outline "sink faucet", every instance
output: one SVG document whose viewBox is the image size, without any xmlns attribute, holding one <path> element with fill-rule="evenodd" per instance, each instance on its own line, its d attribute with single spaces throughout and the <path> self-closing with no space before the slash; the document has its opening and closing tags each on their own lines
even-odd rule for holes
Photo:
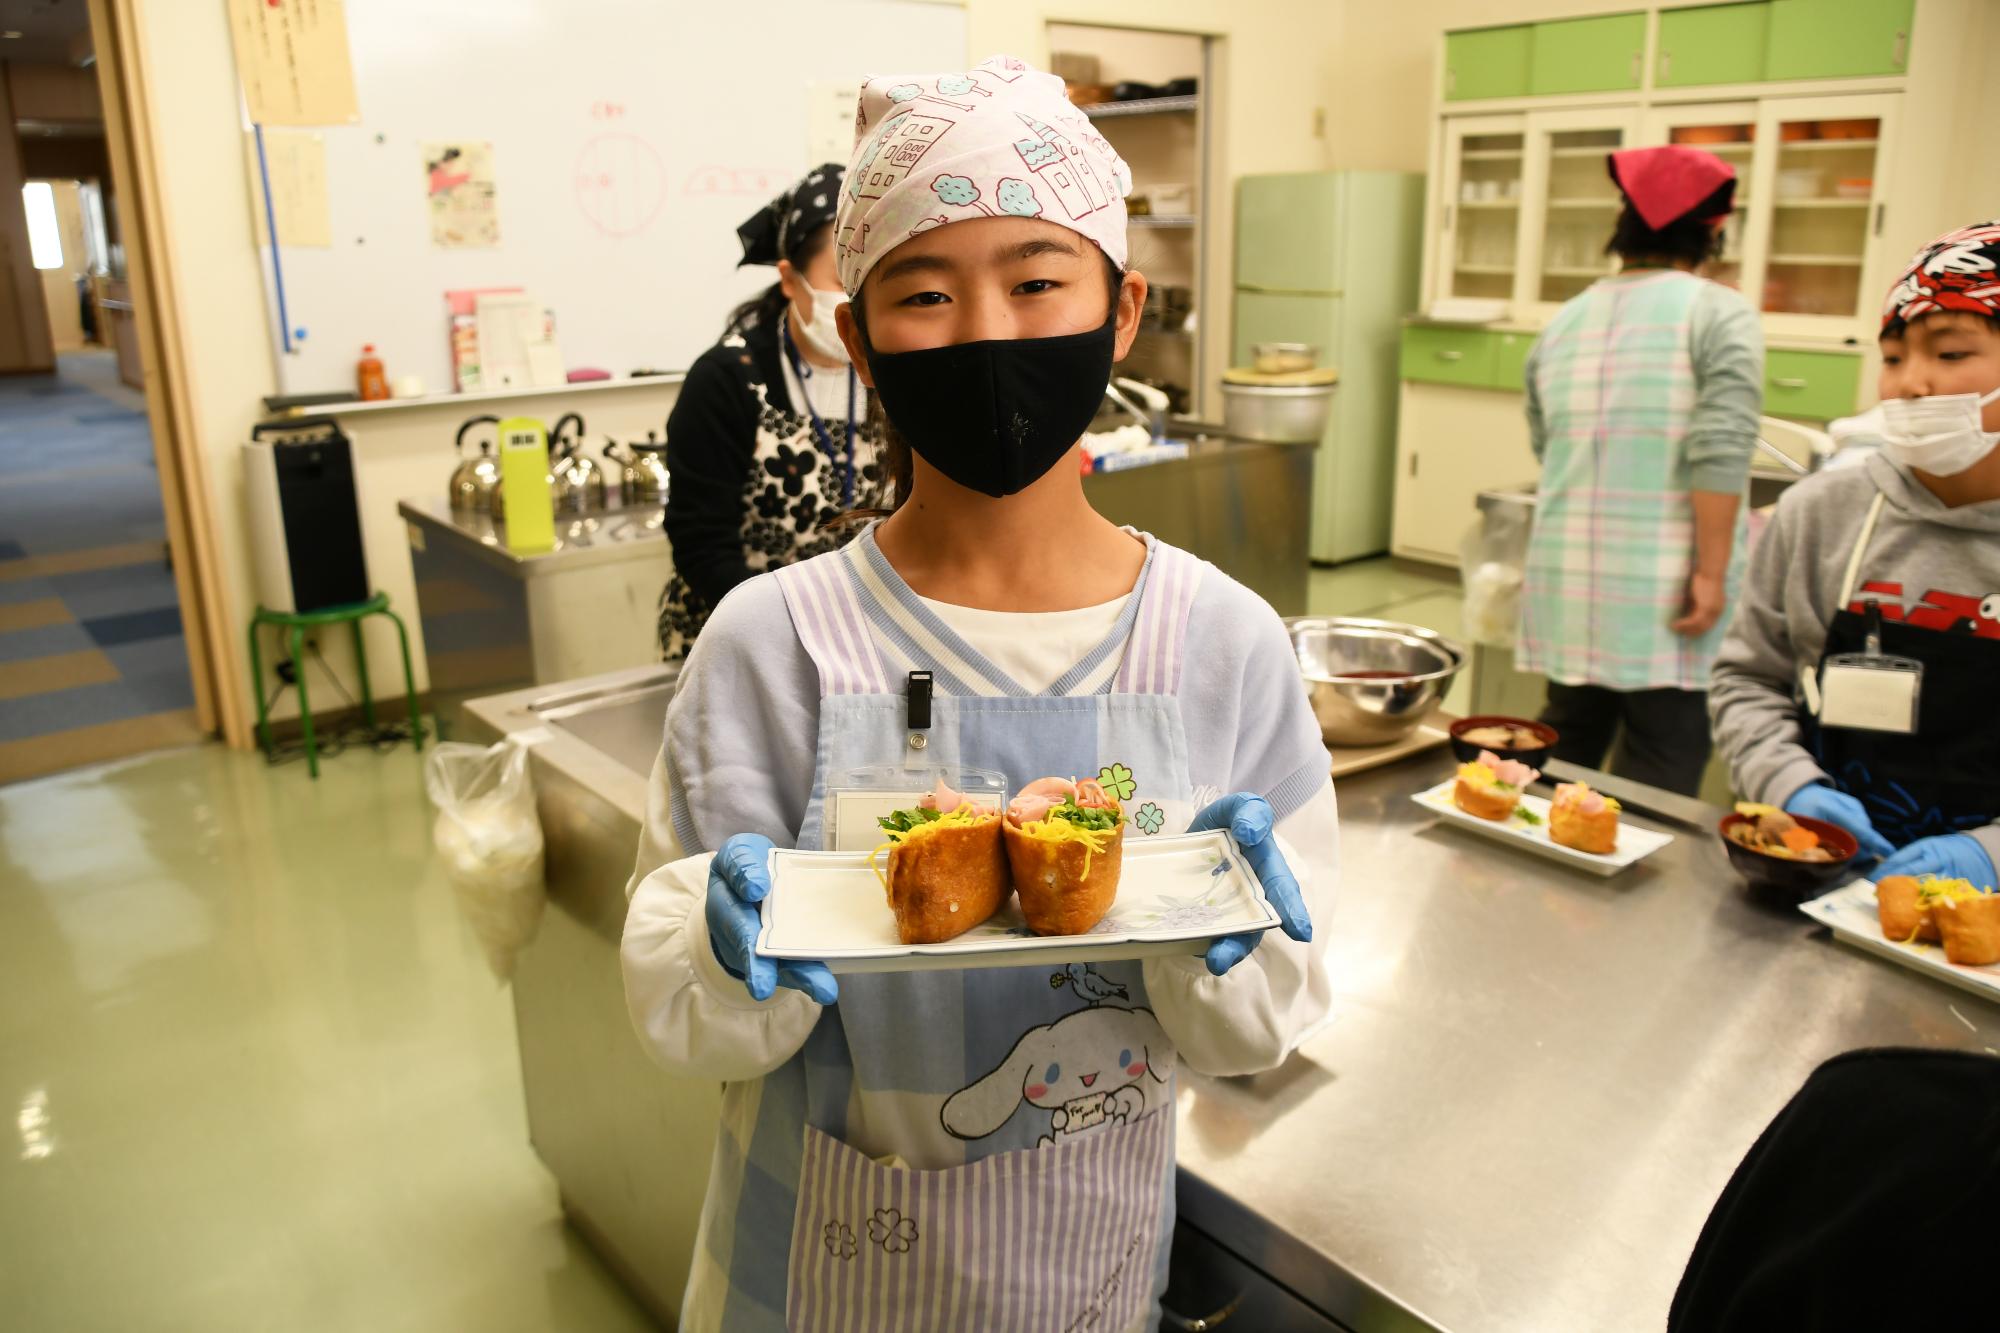
<svg viewBox="0 0 2000 1333">
<path fill-rule="evenodd" d="M 1105 397 L 1147 429 L 1151 439 L 1158 443 L 1164 436 L 1165 396 L 1148 386 L 1141 386 L 1130 380 L 1107 383 Z M 1136 392 L 1143 388 L 1148 399 L 1148 408 L 1142 409 L 1120 388 L 1120 384 Z M 1159 399 L 1157 407 L 1152 402 L 1153 397 Z"/>
</svg>

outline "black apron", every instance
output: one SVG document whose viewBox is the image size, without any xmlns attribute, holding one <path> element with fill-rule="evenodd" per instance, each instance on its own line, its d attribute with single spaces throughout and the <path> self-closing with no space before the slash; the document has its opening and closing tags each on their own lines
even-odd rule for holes
<svg viewBox="0 0 2000 1333">
<path fill-rule="evenodd" d="M 1871 602 L 1869 614 L 1849 610 L 1859 556 L 1873 532 L 1876 509 L 1864 527 L 1818 667 L 1820 674 L 1831 656 L 1866 652 L 1871 628 L 1879 628 L 1881 653 L 1915 660 L 1923 665 L 1916 732 L 1908 735 L 1821 725 L 1812 711 L 1802 710 L 1805 744 L 1838 788 L 1861 801 L 1875 829 L 1899 848 L 1922 838 L 1970 831 L 1991 824 L 2000 813 L 2000 642 L 1979 636 L 1969 618 L 1944 631 L 1882 620 Z"/>
</svg>

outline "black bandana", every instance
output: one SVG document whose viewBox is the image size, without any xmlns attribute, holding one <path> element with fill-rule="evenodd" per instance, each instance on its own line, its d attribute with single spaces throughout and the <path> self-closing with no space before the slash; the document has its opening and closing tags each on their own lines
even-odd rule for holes
<svg viewBox="0 0 2000 1333">
<path fill-rule="evenodd" d="M 738 227 L 737 232 L 744 252 L 737 267 L 754 264 L 775 265 L 781 260 L 793 260 L 804 240 L 835 217 L 845 172 L 843 164 L 830 162 L 820 165 Z"/>
</svg>

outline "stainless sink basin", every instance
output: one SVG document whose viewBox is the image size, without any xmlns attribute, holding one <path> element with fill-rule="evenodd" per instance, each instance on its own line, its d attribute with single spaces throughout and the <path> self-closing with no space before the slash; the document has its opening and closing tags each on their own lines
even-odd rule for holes
<svg viewBox="0 0 2000 1333">
<path fill-rule="evenodd" d="M 674 690 L 679 666 L 662 665 L 649 675 L 636 680 L 625 679 L 613 685 L 553 693 L 533 700 L 528 706 L 545 724 L 574 736 L 642 777 L 647 777 L 661 748 L 665 715 Z"/>
</svg>

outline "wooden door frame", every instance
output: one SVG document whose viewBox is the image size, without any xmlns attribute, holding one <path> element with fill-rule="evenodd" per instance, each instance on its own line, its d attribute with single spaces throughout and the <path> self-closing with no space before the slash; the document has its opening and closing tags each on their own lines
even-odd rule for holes
<svg viewBox="0 0 2000 1333">
<path fill-rule="evenodd" d="M 191 408 L 193 398 L 179 294 L 165 244 L 161 187 L 150 138 L 151 115 L 145 68 L 137 47 L 136 0 L 87 0 L 113 181 L 120 197 L 120 220 L 146 387 L 147 412 L 160 483 L 199 727 L 239 749 L 250 745 L 251 725 L 240 693 L 225 686 L 222 676 L 237 661 L 224 586 L 219 542 L 212 518 L 210 485 Z"/>
</svg>

